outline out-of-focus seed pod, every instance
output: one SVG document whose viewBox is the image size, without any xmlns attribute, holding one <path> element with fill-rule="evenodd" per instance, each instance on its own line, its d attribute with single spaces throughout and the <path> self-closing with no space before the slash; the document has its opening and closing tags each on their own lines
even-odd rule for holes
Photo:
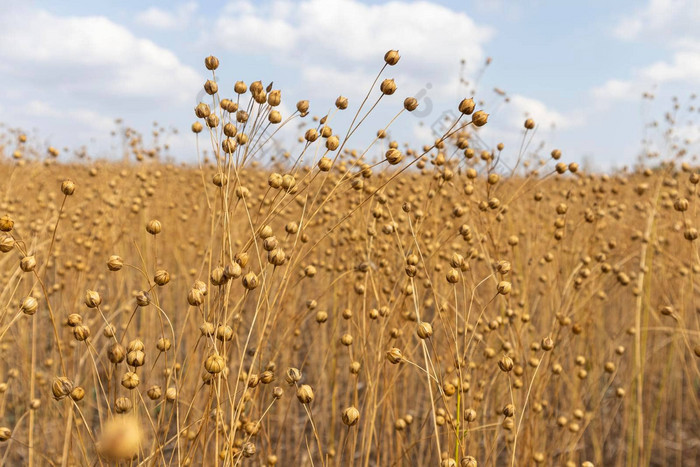
<svg viewBox="0 0 700 467">
<path fill-rule="evenodd" d="M 81 401 L 84 397 L 85 395 L 85 391 L 83 387 L 77 386 L 71 391 L 70 396 L 73 401 L 77 402 Z"/>
<path fill-rule="evenodd" d="M 79 341 L 83 341 L 87 340 L 90 336 L 90 330 L 87 326 L 83 325 L 80 325 L 73 328 L 73 332 L 75 339 Z"/>
<path fill-rule="evenodd" d="M 510 282 L 506 281 L 502 281 L 498 283 L 497 288 L 498 293 L 502 295 L 507 295 L 511 292 L 512 288 L 512 286 Z"/>
<path fill-rule="evenodd" d="M 14 226 L 14 221 L 7 215 L 3 215 L 5 216 L 0 217 L 0 231 L 7 232 L 13 231 L 12 230 Z"/>
<path fill-rule="evenodd" d="M 120 256 L 116 255 L 112 255 L 107 262 L 108 269 L 111 271 L 119 271 L 123 266 L 123 260 Z"/>
<path fill-rule="evenodd" d="M 151 235 L 155 235 L 159 234 L 162 230 L 162 226 L 160 221 L 154 219 L 148 222 L 146 227 L 146 231 Z"/>
<path fill-rule="evenodd" d="M 73 195 L 75 191 L 76 187 L 75 183 L 70 180 L 66 180 L 62 182 L 61 186 L 61 190 L 64 195 L 67 196 Z"/>
<path fill-rule="evenodd" d="M 160 387 L 156 385 L 152 385 L 148 390 L 147 393 L 148 397 L 152 400 L 156 400 L 160 398 L 162 395 L 162 391 Z"/>
<path fill-rule="evenodd" d="M 11 437 L 12 436 L 12 432 L 10 428 L 6 427 L 2 426 L 4 427 L 0 427 L 0 442 L 4 442 L 8 441 Z"/>
<path fill-rule="evenodd" d="M 4 235 L 0 240 L 0 252 L 5 253 L 6 253 L 10 251 L 14 248 L 15 244 L 15 242 L 13 238 L 9 235 Z"/>
</svg>

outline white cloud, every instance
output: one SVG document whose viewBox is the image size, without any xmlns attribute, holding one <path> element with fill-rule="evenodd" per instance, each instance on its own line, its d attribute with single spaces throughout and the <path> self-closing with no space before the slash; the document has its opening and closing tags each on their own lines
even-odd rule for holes
<svg viewBox="0 0 700 467">
<path fill-rule="evenodd" d="M 164 30 L 174 30 L 186 27 L 190 22 L 194 14 L 197 10 L 198 6 L 196 2 L 189 2 L 178 6 L 172 11 L 167 11 L 156 7 L 152 7 L 139 13 L 136 17 L 136 22 L 147 27 Z"/>
<path fill-rule="evenodd" d="M 188 98 L 199 89 L 202 81 L 197 72 L 181 63 L 174 53 L 157 45 L 151 41 L 134 36 L 129 30 L 104 17 L 71 17 L 57 16 L 42 10 L 30 11 L 25 10 L 19 15 L 6 15 L 0 21 L 0 66 L 8 73 L 21 76 L 23 80 L 22 84 L 40 86 L 50 83 L 56 88 L 69 93 L 117 97 L 133 97 L 151 100 L 174 99 L 180 100 Z M 19 20 L 31 14 L 32 21 Z"/>
<path fill-rule="evenodd" d="M 511 97 L 506 112 L 510 124 L 521 126 L 526 118 L 532 118 L 540 129 L 549 129 L 553 128 L 564 129 L 570 128 L 578 125 L 581 123 L 580 119 L 573 115 L 567 115 L 550 108 L 542 101 L 516 94 Z"/>
<path fill-rule="evenodd" d="M 610 79 L 602 85 L 592 89 L 591 93 L 598 101 L 619 100 L 632 100 L 639 99 L 641 93 L 639 90 L 639 84 L 635 82 L 616 79 Z"/>
<path fill-rule="evenodd" d="M 649 0 L 649 3 L 642 8 L 633 12 L 628 16 L 619 20 L 613 30 L 613 34 L 620 39 L 627 40 L 648 39 L 661 42 L 689 34 L 697 34 L 697 23 L 700 19 L 700 3 L 696 0 Z"/>
<path fill-rule="evenodd" d="M 655 90 L 660 86 L 671 83 L 689 85 L 700 85 L 700 42 L 687 39 L 674 42 L 672 46 L 674 50 L 669 59 L 655 62 L 635 71 L 632 78 L 625 80 L 611 79 L 600 86 L 593 88 L 591 92 L 594 97 L 601 100 L 608 100 L 629 101 L 639 99 L 644 92 L 650 92 Z"/>
<path fill-rule="evenodd" d="M 383 54 L 390 49 L 398 49 L 402 55 L 401 70 L 417 81 L 407 88 L 425 85 L 426 78 L 438 76 L 451 77 L 457 74 L 460 59 L 466 59 L 469 72 L 481 66 L 485 57 L 483 46 L 493 35 L 493 29 L 478 24 L 467 15 L 427 1 L 412 2 L 394 1 L 377 5 L 368 5 L 355 0 L 306 0 L 296 4 L 286 0 L 276 0 L 269 3 L 255 6 L 246 1 L 231 2 L 221 14 L 213 30 L 218 45 L 243 53 L 257 54 L 266 53 L 288 65 L 298 67 L 309 89 L 322 92 L 330 81 L 338 89 L 338 82 L 352 85 L 354 91 L 365 90 L 382 64 Z M 313 63 L 309 63 L 307 57 L 313 57 Z"/>
<path fill-rule="evenodd" d="M 82 108 L 70 108 L 62 110 L 57 109 L 45 102 L 37 100 L 32 100 L 27 105 L 25 111 L 28 116 L 40 119 L 44 118 L 49 119 L 67 119 L 86 126 L 93 130 L 97 130 L 105 134 L 110 130 L 114 128 L 114 120 L 98 113 L 93 110 Z"/>
</svg>

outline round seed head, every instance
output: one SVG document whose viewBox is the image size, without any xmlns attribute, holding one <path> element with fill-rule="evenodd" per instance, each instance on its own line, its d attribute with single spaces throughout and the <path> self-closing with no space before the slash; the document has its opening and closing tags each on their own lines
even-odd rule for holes
<svg viewBox="0 0 700 467">
<path fill-rule="evenodd" d="M 75 183 L 70 180 L 64 180 L 61 185 L 61 189 L 62 193 L 66 196 L 69 196 L 74 194 L 76 188 Z"/>
<path fill-rule="evenodd" d="M 349 427 L 355 425 L 359 420 L 360 413 L 357 408 L 351 406 L 343 410 L 341 417 L 344 424 Z"/>
<path fill-rule="evenodd" d="M 313 401 L 314 397 L 314 393 L 312 387 L 304 384 L 298 387 L 297 392 L 297 397 L 299 401 L 303 404 L 309 404 Z"/>
</svg>

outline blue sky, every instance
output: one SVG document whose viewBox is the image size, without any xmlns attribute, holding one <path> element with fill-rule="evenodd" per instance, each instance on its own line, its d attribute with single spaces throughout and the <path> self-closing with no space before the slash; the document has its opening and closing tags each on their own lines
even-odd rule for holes
<svg viewBox="0 0 700 467">
<path fill-rule="evenodd" d="M 671 109 L 671 96 L 678 96 L 681 103 L 675 137 L 690 141 L 691 153 L 697 146 L 696 111 L 689 112 L 690 96 L 700 84 L 700 2 L 686 0 L 598 1 L 579 2 L 534 0 L 398 1 L 323 0 L 248 2 L 99 2 L 0 2 L 4 13 L 0 20 L 0 121 L 11 127 L 20 127 L 57 146 L 87 146 L 91 155 L 105 157 L 116 152 L 109 134 L 119 116 L 142 133 L 150 134 L 153 120 L 167 128 L 178 128 L 181 133 L 169 137 L 173 153 L 179 160 L 195 161 L 194 138 L 188 130 L 206 72 L 202 58 L 212 53 L 222 60 L 218 76 L 222 97 L 231 94 L 235 80 L 271 82 L 283 92 L 283 109 L 292 110 L 297 99 L 310 99 L 312 114 L 324 115 L 340 93 L 351 99 L 348 115 L 359 102 L 381 66 L 384 52 L 390 48 L 400 49 L 402 61 L 384 75 L 397 79 L 398 91 L 380 107 L 354 141 L 358 148 L 393 116 L 405 97 L 422 92 L 433 105 L 422 104 L 423 116 L 405 115 L 391 127 L 391 138 L 421 146 L 435 138 L 430 131 L 442 111 L 455 108 L 461 98 L 474 96 L 492 116 L 481 137 L 489 145 L 505 142 L 507 157 L 516 157 L 525 117 L 533 117 L 539 126 L 530 148 L 561 148 L 567 160 L 592 162 L 595 167 L 606 168 L 633 163 L 642 148 L 641 140 L 646 134 L 663 150 L 663 127 L 650 133 L 643 126 Z M 460 59 L 466 59 L 464 71 L 469 87 L 459 84 Z M 655 100 L 641 100 L 642 92 L 654 92 Z M 335 126 L 343 130 L 346 116 L 337 117 Z M 493 91 L 496 87 L 505 91 L 509 102 Z M 485 58 L 493 58 L 484 70 Z"/>
</svg>

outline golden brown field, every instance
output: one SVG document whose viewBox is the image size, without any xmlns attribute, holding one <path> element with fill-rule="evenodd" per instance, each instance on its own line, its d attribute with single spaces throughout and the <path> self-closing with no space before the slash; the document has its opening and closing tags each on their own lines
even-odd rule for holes
<svg viewBox="0 0 700 467">
<path fill-rule="evenodd" d="M 128 134 L 131 162 L 62 163 L 58 152 L 15 132 L 3 135 L 0 261 L 0 457 L 2 465 L 182 465 L 449 466 L 558 465 L 585 466 L 696 465 L 700 457 L 700 256 L 698 250 L 698 169 L 684 162 L 682 148 L 671 148 L 663 164 L 605 175 L 585 173 L 553 147 L 535 156 L 519 156 L 519 170 L 511 174 L 498 164 L 501 148 L 484 148 L 474 136 L 488 118 L 471 99 L 454 103 L 461 115 L 441 138 L 423 148 L 409 148 L 384 138 L 383 127 L 374 141 L 345 141 L 395 83 L 378 78 L 350 128 L 333 128 L 334 112 L 354 112 L 341 97 L 332 113 L 312 119 L 303 100 L 292 117 L 278 114 L 280 93 L 255 82 L 217 100 L 216 83 L 204 85 L 213 100 L 197 107 L 193 134 L 202 149 L 200 165 L 171 165 Z M 262 134 L 300 123 L 301 152 L 270 161 Z M 399 59 L 390 53 L 383 71 Z M 206 64 L 213 74 L 218 64 L 208 57 Z M 400 114 L 415 108 L 409 98 Z"/>
</svg>

